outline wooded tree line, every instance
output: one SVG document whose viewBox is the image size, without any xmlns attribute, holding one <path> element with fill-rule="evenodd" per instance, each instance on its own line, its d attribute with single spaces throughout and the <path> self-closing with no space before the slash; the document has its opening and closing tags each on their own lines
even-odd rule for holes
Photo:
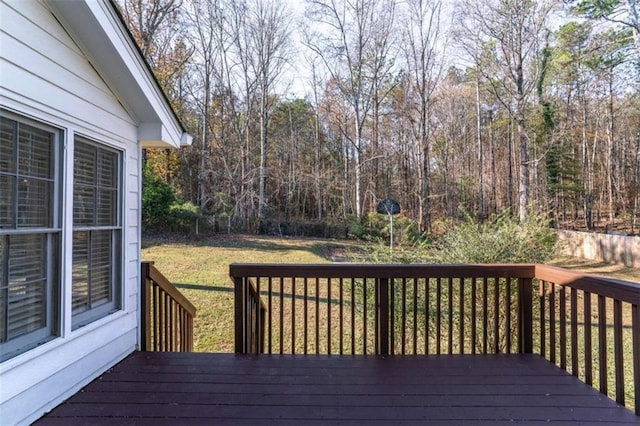
<svg viewBox="0 0 640 426">
<path fill-rule="evenodd" d="M 437 220 L 457 216 L 464 210 L 481 219 L 509 209 L 522 220 L 532 211 L 548 213 L 553 224 L 591 229 L 624 225 L 630 233 L 637 232 L 640 203 L 640 11 L 636 0 L 549 1 L 545 0 L 306 0 L 302 8 L 293 10 L 289 2 L 270 0 L 119 0 L 122 14 L 163 88 L 195 142 L 191 148 L 146 151 L 147 170 L 172 187 L 177 196 L 198 206 L 202 214 L 236 230 L 259 231 L 261 225 L 301 222 L 336 223 L 368 214 L 382 198 L 393 197 L 422 230 L 430 230 Z"/>
</svg>

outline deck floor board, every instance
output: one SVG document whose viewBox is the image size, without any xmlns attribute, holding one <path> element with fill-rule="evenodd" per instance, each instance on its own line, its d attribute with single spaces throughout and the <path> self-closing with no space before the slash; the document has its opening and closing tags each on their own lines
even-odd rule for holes
<svg viewBox="0 0 640 426">
<path fill-rule="evenodd" d="M 127 424 L 135 425 L 192 424 L 297 424 L 444 424 L 469 424 L 478 425 L 507 423 L 546 424 L 640 424 L 639 417 L 537 355 L 474 355 L 381 357 L 367 356 L 277 355 L 191 354 L 136 352 L 38 421 L 36 425 Z"/>
</svg>

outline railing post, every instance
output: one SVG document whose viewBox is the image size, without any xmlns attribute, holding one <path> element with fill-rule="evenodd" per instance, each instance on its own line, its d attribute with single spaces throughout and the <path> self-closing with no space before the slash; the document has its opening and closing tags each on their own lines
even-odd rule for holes
<svg viewBox="0 0 640 426">
<path fill-rule="evenodd" d="M 389 355 L 389 278 L 379 278 L 376 283 L 377 320 L 376 329 L 377 327 L 378 342 L 376 350 L 376 354 L 385 356 Z"/>
<path fill-rule="evenodd" d="M 141 264 L 141 284 L 140 288 L 141 296 L 141 306 L 140 329 L 140 341 L 141 351 L 148 351 L 151 346 L 151 299 L 150 301 L 151 293 L 150 268 L 155 262 L 150 261 L 143 261 Z"/>
<path fill-rule="evenodd" d="M 518 308 L 519 322 L 519 330 L 518 334 L 519 338 L 519 352 L 529 354 L 533 352 L 533 313 L 532 278 L 520 278 L 518 283 L 519 289 L 518 294 L 519 310 Z"/>
<path fill-rule="evenodd" d="M 259 330 L 260 334 L 259 339 L 259 353 L 264 353 L 265 345 L 265 326 L 266 312 L 266 308 L 263 307 L 261 301 L 260 303 L 260 299 L 258 299 L 259 310 L 260 316 L 260 325 Z"/>
<path fill-rule="evenodd" d="M 235 317 L 234 321 L 235 333 L 235 353 L 246 353 L 244 336 L 245 324 L 245 314 L 244 316 L 246 299 L 244 293 L 244 279 L 241 277 L 234 277 L 234 283 Z"/>
</svg>

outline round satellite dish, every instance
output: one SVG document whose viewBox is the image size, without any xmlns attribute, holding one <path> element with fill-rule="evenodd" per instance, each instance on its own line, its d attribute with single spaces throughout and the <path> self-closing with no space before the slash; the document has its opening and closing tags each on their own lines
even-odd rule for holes
<svg viewBox="0 0 640 426">
<path fill-rule="evenodd" d="M 377 213 L 382 214 L 394 215 L 400 213 L 401 210 L 398 202 L 392 199 L 387 198 L 379 202 L 376 209 Z"/>
</svg>

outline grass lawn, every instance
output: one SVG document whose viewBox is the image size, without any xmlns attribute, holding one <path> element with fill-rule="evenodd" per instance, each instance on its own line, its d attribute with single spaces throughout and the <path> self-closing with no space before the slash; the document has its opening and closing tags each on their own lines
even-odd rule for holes
<svg viewBox="0 0 640 426">
<path fill-rule="evenodd" d="M 330 240 L 296 239 L 240 235 L 224 235 L 204 240 L 191 239 L 176 240 L 146 239 L 143 244 L 142 259 L 154 261 L 156 267 L 198 308 L 195 323 L 194 350 L 204 352 L 233 352 L 233 284 L 228 275 L 229 263 L 329 263 L 331 248 L 343 246 L 345 243 Z"/>
<path fill-rule="evenodd" d="M 167 240 L 156 238 L 145 240 L 142 252 L 143 260 L 153 260 L 157 268 L 189 298 L 198 310 L 195 322 L 195 336 L 194 347 L 195 351 L 214 352 L 233 352 L 233 285 L 228 275 L 229 263 L 323 263 L 330 262 L 331 253 L 337 249 L 358 243 L 344 241 L 243 235 L 221 235 L 212 238 L 204 239 L 173 239 Z M 600 262 L 565 257 L 549 262 L 554 265 L 636 282 L 640 282 L 640 270 L 617 265 L 608 265 Z"/>
</svg>

